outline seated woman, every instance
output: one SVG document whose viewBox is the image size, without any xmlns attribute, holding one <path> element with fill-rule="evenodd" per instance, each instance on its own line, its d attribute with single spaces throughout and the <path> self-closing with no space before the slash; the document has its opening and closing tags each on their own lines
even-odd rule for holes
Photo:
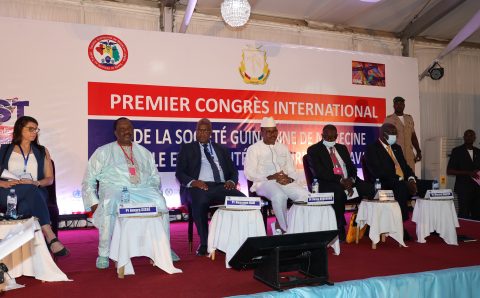
<svg viewBox="0 0 480 298">
<path fill-rule="evenodd" d="M 53 169 L 49 151 L 38 143 L 38 123 L 34 118 L 27 116 L 22 116 L 15 122 L 13 134 L 12 143 L 0 146 L 0 155 L 1 167 L 18 176 L 21 180 L 14 180 L 10 181 L 0 180 L 0 206 L 5 210 L 7 203 L 7 196 L 11 188 L 15 189 L 17 196 L 17 214 L 32 215 L 38 218 L 43 233 L 46 239 L 50 251 L 56 256 L 64 256 L 70 253 L 59 241 L 52 230 L 50 223 L 50 218 L 47 205 L 48 192 L 44 187 L 51 185 L 54 179 L 53 174 Z"/>
</svg>

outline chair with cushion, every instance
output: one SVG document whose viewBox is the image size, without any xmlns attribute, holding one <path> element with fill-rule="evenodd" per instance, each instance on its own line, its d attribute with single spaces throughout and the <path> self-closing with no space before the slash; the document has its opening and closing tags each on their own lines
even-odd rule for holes
<svg viewBox="0 0 480 298">
<path fill-rule="evenodd" d="M 372 183 L 374 182 L 368 169 L 367 164 L 366 156 L 364 155 L 363 154 L 360 160 L 361 165 L 364 179 L 364 181 Z"/>
<path fill-rule="evenodd" d="M 304 170 L 307 186 L 309 191 L 312 192 L 312 185 L 314 177 L 314 171 L 311 166 L 310 158 L 306 153 L 302 158 Z"/>
<path fill-rule="evenodd" d="M 306 153 L 303 157 L 303 163 L 306 181 L 308 188 L 311 193 L 312 189 L 312 184 L 314 177 L 314 171 L 312 167 L 311 166 L 310 157 Z M 356 210 L 361 200 L 361 198 L 357 198 L 350 200 L 346 201 L 345 206 L 346 204 L 346 210 Z"/>
<path fill-rule="evenodd" d="M 261 207 L 261 211 L 265 227 L 266 231 L 267 229 L 267 224 L 268 212 L 273 213 L 271 212 L 272 208 L 271 205 L 271 201 L 265 197 L 261 196 L 259 196 L 254 192 L 250 191 L 251 186 L 252 188 L 253 182 L 249 180 L 247 180 L 248 193 L 249 197 L 260 197 L 261 199 L 265 204 Z"/>
<path fill-rule="evenodd" d="M 187 192 L 187 188 L 183 186 L 180 186 L 180 196 L 181 204 L 186 207 L 188 214 L 188 229 L 187 233 L 189 246 L 189 251 L 193 253 L 193 228 L 194 222 L 192 214 L 192 208 L 190 202 L 187 197 L 188 196 Z M 209 212 L 215 211 L 211 209 L 211 211 Z"/>
<path fill-rule="evenodd" d="M 49 213 L 50 214 L 50 218 L 52 230 L 58 238 L 59 216 L 59 209 L 57 203 L 56 190 L 56 186 L 55 165 L 52 159 L 52 164 L 54 180 L 52 184 L 52 185 L 46 187 L 48 194 L 47 204 Z"/>
</svg>

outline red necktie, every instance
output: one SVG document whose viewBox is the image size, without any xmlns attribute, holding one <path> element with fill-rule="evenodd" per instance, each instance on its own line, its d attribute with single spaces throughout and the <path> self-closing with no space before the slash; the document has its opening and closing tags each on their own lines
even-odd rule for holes
<svg viewBox="0 0 480 298">
<path fill-rule="evenodd" d="M 333 147 L 331 147 L 330 150 L 330 156 L 332 160 L 332 162 L 334 166 L 334 173 L 338 175 L 344 176 L 343 170 L 336 156 L 335 151 Z"/>
</svg>

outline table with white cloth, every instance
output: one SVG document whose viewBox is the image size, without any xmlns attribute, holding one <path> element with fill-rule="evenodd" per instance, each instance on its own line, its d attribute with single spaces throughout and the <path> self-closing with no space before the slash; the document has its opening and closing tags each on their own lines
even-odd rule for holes
<svg viewBox="0 0 480 298">
<path fill-rule="evenodd" d="M 265 228 L 262 215 L 260 210 L 232 209 L 227 209 L 221 206 L 214 214 L 209 225 L 208 244 L 208 253 L 213 257 L 216 249 L 223 251 L 226 255 L 225 257 L 226 267 L 230 268 L 228 263 L 248 237 L 266 236 Z"/>
<path fill-rule="evenodd" d="M 143 256 L 148 257 L 152 260 L 154 266 L 156 266 L 170 274 L 183 272 L 181 270 L 174 267 L 172 259 L 170 243 L 164 228 L 161 215 L 157 216 L 135 217 L 117 217 L 116 220 L 110 247 L 110 253 L 109 257 L 116 262 L 118 276 L 122 279 L 124 275 L 135 275 L 131 259 L 133 257 Z"/>
<path fill-rule="evenodd" d="M 459 225 L 459 224 L 453 200 L 429 199 L 417 199 L 413 212 L 412 219 L 416 224 L 417 242 L 422 243 L 426 242 L 425 238 L 435 231 L 444 239 L 447 244 L 454 245 L 458 245 L 456 229 Z"/>
<path fill-rule="evenodd" d="M 403 238 L 403 224 L 401 211 L 398 202 L 394 200 L 383 201 L 379 200 L 362 200 L 359 206 L 356 221 L 359 230 L 360 229 L 367 224 L 370 226 L 369 237 L 372 242 L 372 248 L 375 249 L 377 244 L 380 240 L 380 236 L 389 236 L 398 242 L 401 246 L 406 247 Z M 383 237 L 381 241 L 385 241 Z"/>
<path fill-rule="evenodd" d="M 34 238 L 23 245 L 4 258 L 0 260 L 0 263 L 5 263 L 9 270 L 8 273 L 13 279 L 23 275 L 33 277 L 39 280 L 51 282 L 56 281 L 69 281 L 68 277 L 60 270 L 52 258 L 44 237 L 39 223 L 37 219 L 34 219 L 34 225 L 35 229 Z M 18 220 L 16 221 L 0 221 L 0 239 L 3 239 L 13 227 L 26 221 L 27 220 Z"/>
<path fill-rule="evenodd" d="M 311 205 L 295 203 L 288 211 L 287 224 L 287 233 L 298 233 L 322 231 L 337 230 L 337 226 L 335 214 L 333 207 L 330 205 Z M 328 245 L 333 248 L 335 256 L 340 254 L 340 243 L 338 237 L 336 237 L 333 242 Z"/>
</svg>

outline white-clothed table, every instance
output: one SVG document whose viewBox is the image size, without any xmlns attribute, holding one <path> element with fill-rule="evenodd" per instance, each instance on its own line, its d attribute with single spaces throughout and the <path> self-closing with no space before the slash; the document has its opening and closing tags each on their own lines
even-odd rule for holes
<svg viewBox="0 0 480 298">
<path fill-rule="evenodd" d="M 34 238 L 3 259 L 0 260 L 0 263 L 5 263 L 9 270 L 8 273 L 13 278 L 21 277 L 22 275 L 34 277 L 39 280 L 51 282 L 56 281 L 69 281 L 68 277 L 60 270 L 53 260 L 49 251 L 38 221 L 35 218 L 35 229 Z M 17 224 L 20 224 L 22 221 L 13 222 L 9 221 L 0 221 L 0 239 L 3 239 L 12 227 Z"/>
<path fill-rule="evenodd" d="M 417 198 L 413 213 L 412 219 L 416 224 L 417 242 L 422 243 L 426 242 L 425 238 L 430 235 L 430 233 L 435 231 L 444 239 L 447 244 L 454 245 L 458 245 L 457 238 L 456 228 L 459 227 L 459 224 L 453 200 L 418 199 Z"/>
<path fill-rule="evenodd" d="M 130 258 L 134 257 L 142 256 L 149 257 L 154 263 L 153 265 L 158 267 L 166 272 L 170 274 L 183 272 L 181 270 L 174 267 L 171 254 L 170 241 L 164 229 L 162 216 L 156 216 L 154 217 L 117 217 L 114 228 L 110 249 L 110 253 L 109 257 L 113 260 L 117 262 L 117 271 L 119 274 L 124 267 L 124 274 L 129 275 L 135 274 Z"/>
<path fill-rule="evenodd" d="M 322 231 L 337 230 L 337 224 L 334 210 L 331 205 L 320 206 L 301 204 L 295 204 L 288 210 L 288 224 L 287 233 L 298 233 Z M 335 256 L 340 254 L 340 243 L 337 236 L 329 245 L 333 248 Z"/>
<path fill-rule="evenodd" d="M 370 226 L 369 237 L 375 246 L 380 240 L 380 234 L 386 234 L 398 242 L 401 246 L 406 247 L 403 238 L 403 225 L 401 211 L 397 201 L 362 200 L 359 206 L 356 221 L 359 229 L 360 229 L 367 224 Z"/>
<path fill-rule="evenodd" d="M 260 210 L 242 210 L 219 208 L 214 214 L 209 225 L 208 246 L 208 253 L 213 253 L 217 249 L 223 251 L 226 255 L 225 259 L 227 268 L 231 268 L 228 263 L 248 237 L 266 236 L 265 228 L 262 216 Z"/>
</svg>

